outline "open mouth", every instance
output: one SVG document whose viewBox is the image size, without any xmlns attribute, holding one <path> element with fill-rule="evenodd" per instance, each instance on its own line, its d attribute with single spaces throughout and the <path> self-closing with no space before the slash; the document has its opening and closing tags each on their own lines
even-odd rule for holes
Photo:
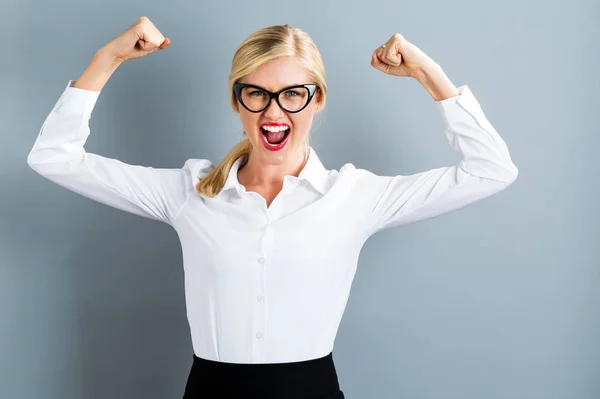
<svg viewBox="0 0 600 399">
<path fill-rule="evenodd" d="M 271 128 L 272 127 L 267 128 L 261 125 L 261 131 L 264 138 L 267 144 L 275 147 L 280 146 L 285 143 L 290 133 L 290 128 L 287 126 L 283 127 Z"/>
</svg>

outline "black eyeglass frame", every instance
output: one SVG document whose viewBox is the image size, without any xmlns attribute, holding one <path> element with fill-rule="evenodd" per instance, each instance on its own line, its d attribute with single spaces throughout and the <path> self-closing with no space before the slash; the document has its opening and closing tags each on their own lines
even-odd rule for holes
<svg viewBox="0 0 600 399">
<path fill-rule="evenodd" d="M 272 99 L 274 98 L 281 109 L 289 113 L 296 113 L 300 112 L 308 106 L 312 100 L 313 97 L 316 92 L 318 85 L 314 84 L 304 84 L 291 86 L 284 88 L 277 92 L 271 92 L 262 87 L 256 85 L 240 83 L 235 83 L 233 86 L 234 94 L 235 92 L 236 97 L 242 106 L 250 112 L 254 113 L 258 113 L 263 111 L 269 107 Z M 295 88 L 300 88 L 300 87 L 308 89 L 309 95 L 308 100 L 304 106 L 298 110 L 294 111 L 287 110 L 285 107 L 283 107 L 279 101 L 279 95 L 283 92 Z M 264 108 L 260 110 L 256 111 L 249 109 L 243 102 L 241 98 L 241 91 L 246 87 L 250 87 L 255 88 L 262 91 L 266 93 L 270 96 L 269 100 Z"/>
</svg>

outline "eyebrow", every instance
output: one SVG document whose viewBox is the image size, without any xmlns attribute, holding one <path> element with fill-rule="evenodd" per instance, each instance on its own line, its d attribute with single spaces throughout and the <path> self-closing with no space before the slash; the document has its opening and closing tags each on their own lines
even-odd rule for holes
<svg viewBox="0 0 600 399">
<path fill-rule="evenodd" d="M 294 83 L 296 84 L 292 84 L 284 86 L 283 86 L 278 90 L 270 90 L 273 92 L 279 91 L 290 87 L 299 86 L 306 84 L 304 83 Z M 263 86 L 257 84 L 251 83 L 240 82 L 240 83 L 255 86 L 261 88 L 265 90 L 269 90 Z"/>
</svg>

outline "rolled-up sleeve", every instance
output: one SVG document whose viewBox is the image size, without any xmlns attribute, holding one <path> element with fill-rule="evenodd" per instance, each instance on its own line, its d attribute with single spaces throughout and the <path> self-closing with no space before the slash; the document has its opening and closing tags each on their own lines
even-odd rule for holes
<svg viewBox="0 0 600 399">
<path fill-rule="evenodd" d="M 382 230 L 431 218 L 460 208 L 501 191 L 514 182 L 518 174 L 517 168 L 512 161 L 506 144 L 485 116 L 480 105 L 466 84 L 458 88 L 459 95 L 436 102 L 444 122 L 445 133 L 453 149 L 462 154 L 462 160 L 456 165 L 434 169 L 410 175 L 380 176 L 364 169 L 356 169 L 355 193 L 367 224 L 368 233 L 373 234 Z"/>
<path fill-rule="evenodd" d="M 84 145 L 90 133 L 89 121 L 100 92 L 93 91 L 72 87 L 75 81 L 71 80 L 45 120 L 27 158 L 28 165 L 38 173 L 49 180 L 78 194 L 115 208 L 170 224 L 184 204 L 191 189 L 191 177 L 187 162 L 184 168 L 157 168 L 128 164 L 121 161 L 86 152 Z"/>
</svg>

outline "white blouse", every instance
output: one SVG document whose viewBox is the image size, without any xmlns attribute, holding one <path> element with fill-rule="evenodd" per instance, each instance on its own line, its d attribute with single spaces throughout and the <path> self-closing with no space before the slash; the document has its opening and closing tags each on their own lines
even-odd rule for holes
<svg viewBox="0 0 600 399">
<path fill-rule="evenodd" d="M 321 357 L 331 352 L 356 270 L 358 257 L 364 243 L 373 233 L 447 213 L 503 190 L 515 180 L 518 173 L 505 143 L 486 118 L 479 104 L 467 86 L 460 86 L 458 96 L 435 102 L 445 123 L 445 133 L 453 149 L 462 153 L 462 160 L 456 165 L 409 175 L 381 176 L 347 163 L 339 171 L 325 169 L 312 147 L 306 165 L 298 176 L 285 176 L 282 190 L 268 207 L 259 193 L 248 191 L 237 181 L 237 171 L 244 159 L 236 161 L 221 192 L 212 199 L 194 191 L 197 181 L 215 166 L 208 159 L 188 159 L 181 168 L 157 168 L 133 165 L 85 151 L 84 145 L 90 133 L 89 120 L 100 93 L 73 87 L 71 79 L 43 124 L 27 160 L 37 173 L 67 189 L 109 206 L 167 223 L 176 230 L 182 244 L 186 306 L 194 352 L 197 356 L 212 360 L 236 363 L 266 363 L 300 361 Z"/>
</svg>

